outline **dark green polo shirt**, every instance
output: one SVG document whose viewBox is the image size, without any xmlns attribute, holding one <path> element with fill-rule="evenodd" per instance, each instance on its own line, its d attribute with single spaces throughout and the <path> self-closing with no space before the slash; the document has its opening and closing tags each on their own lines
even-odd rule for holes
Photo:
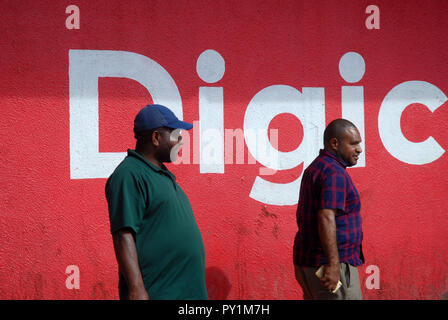
<svg viewBox="0 0 448 320">
<path fill-rule="evenodd" d="M 205 282 L 205 256 L 203 240 L 189 201 L 186 195 L 177 183 L 174 175 L 164 166 L 160 168 L 152 164 L 134 150 L 128 150 L 128 156 L 122 161 L 109 178 L 106 184 L 106 196 L 108 203 L 111 229 L 112 233 L 123 228 L 131 228 L 135 233 L 135 238 L 140 268 L 146 289 L 151 299 L 208 299 Z"/>
</svg>

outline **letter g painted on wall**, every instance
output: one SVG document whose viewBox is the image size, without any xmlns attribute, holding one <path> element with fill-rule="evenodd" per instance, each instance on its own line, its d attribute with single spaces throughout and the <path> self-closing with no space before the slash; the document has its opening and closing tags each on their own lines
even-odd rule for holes
<svg viewBox="0 0 448 320">
<path fill-rule="evenodd" d="M 323 143 L 323 133 L 325 126 L 325 100 L 323 88 L 303 88 L 302 92 L 290 86 L 284 85 L 273 85 L 262 90 L 255 95 L 247 107 L 244 119 L 244 130 L 246 143 L 250 152 L 262 165 L 275 170 L 285 170 L 294 168 L 303 162 L 305 169 L 317 155 L 319 150 Z M 288 152 L 282 152 L 274 149 L 269 142 L 268 133 L 269 124 L 274 117 L 283 113 L 289 113 L 297 117 L 302 122 L 304 135 L 302 142 L 295 150 Z M 272 183 L 257 175 L 249 197 L 264 203 L 275 205 L 293 205 L 297 203 L 300 185 L 301 176 L 289 183 Z M 263 138 L 251 139 L 247 132 L 264 130 Z M 278 161 L 273 162 L 268 155 L 276 152 Z M 272 150 L 268 152 L 263 152 L 267 145 Z"/>
</svg>

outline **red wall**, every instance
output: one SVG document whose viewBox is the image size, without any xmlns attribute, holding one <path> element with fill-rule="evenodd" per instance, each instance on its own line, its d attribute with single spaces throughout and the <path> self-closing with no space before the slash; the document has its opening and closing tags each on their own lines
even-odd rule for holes
<svg viewBox="0 0 448 320">
<path fill-rule="evenodd" d="M 72 59 L 71 54 L 88 50 L 126 52 L 145 56 L 132 60 L 135 64 L 154 61 L 170 75 L 178 91 L 184 121 L 200 121 L 199 106 L 216 108 L 216 116 L 206 116 L 201 121 L 218 119 L 222 110 L 224 129 L 245 129 L 245 121 L 260 123 L 269 111 L 283 110 L 289 99 L 273 94 L 255 107 L 255 112 L 246 114 L 253 98 L 264 89 L 276 85 L 289 90 L 296 99 L 290 110 L 305 110 L 307 88 L 316 88 L 317 100 L 312 100 L 316 111 L 297 117 L 284 113 L 273 118 L 268 128 L 279 130 L 279 150 L 290 153 L 300 145 L 306 157 L 314 157 L 320 145 L 303 142 L 319 136 L 325 125 L 344 114 L 343 105 L 356 107 L 364 130 L 365 165 L 348 169 L 361 195 L 366 263 L 359 271 L 365 299 L 439 299 L 448 289 L 448 204 L 447 200 L 448 138 L 448 64 L 447 21 L 448 5 L 446 1 L 148 1 L 14 1 L 1 1 L 0 76 L 0 135 L 2 158 L 0 165 L 0 299 L 117 299 L 117 268 L 109 230 L 107 207 L 104 195 L 106 165 L 115 165 L 116 160 L 88 155 L 124 152 L 133 146 L 132 119 L 142 106 L 152 102 L 159 89 L 149 89 L 134 79 L 110 75 L 108 68 L 130 69 L 123 61 L 113 66 L 102 60 L 90 61 L 92 70 L 105 63 L 107 71 L 98 78 L 98 98 L 81 92 L 90 78 Z M 254 199 L 251 190 L 263 164 L 248 162 L 246 145 L 244 164 L 225 164 L 223 173 L 203 173 L 198 162 L 169 166 L 190 199 L 205 242 L 207 283 L 210 299 L 301 299 L 301 290 L 294 280 L 292 261 L 293 238 L 297 230 L 295 219 L 296 205 L 287 203 L 295 189 L 284 194 L 263 189 L 262 196 L 270 200 Z M 208 48 L 217 51 L 225 62 L 225 73 L 217 83 L 203 82 L 196 69 L 198 57 Z M 348 52 L 358 52 L 365 64 L 365 73 L 357 83 L 349 83 L 340 75 L 339 60 Z M 293 166 L 262 178 L 277 185 L 300 180 L 304 159 L 299 159 Z M 367 29 L 366 7 L 372 3 L 379 8 L 380 29 Z M 68 290 L 66 268 L 70 265 L 79 266 L 81 288 Z M 78 5 L 80 12 L 80 29 L 66 29 L 68 5 Z M 199 95 L 200 87 L 222 88 L 222 109 L 218 94 L 212 102 Z M 365 269 L 371 265 L 378 266 L 379 288 L 368 289 L 365 284 L 370 274 Z M 362 98 L 342 98 L 342 86 L 356 87 Z M 86 121 L 96 117 L 81 108 L 97 101 L 96 128 Z M 89 132 L 98 133 L 98 147 L 82 137 Z M 88 179 L 75 173 L 88 167 L 94 171 Z M 191 150 L 196 150 L 197 137 L 191 136 Z M 431 136 L 431 144 L 421 144 Z M 159 80 L 153 77 L 151 83 L 157 85 Z M 404 90 L 392 90 L 401 84 Z M 159 101 L 168 101 L 161 93 Z"/>
</svg>

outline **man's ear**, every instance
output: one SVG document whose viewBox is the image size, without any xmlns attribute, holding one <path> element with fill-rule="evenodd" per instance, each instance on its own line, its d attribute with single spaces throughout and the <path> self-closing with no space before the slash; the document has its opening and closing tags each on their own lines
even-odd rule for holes
<svg viewBox="0 0 448 320">
<path fill-rule="evenodd" d="M 160 145 L 159 139 L 160 135 L 160 132 L 156 130 L 152 134 L 152 144 L 157 147 Z"/>
<path fill-rule="evenodd" d="M 330 139 L 329 144 L 331 148 L 331 149 L 336 150 L 338 149 L 339 143 L 338 139 L 335 137 L 334 137 Z"/>
</svg>

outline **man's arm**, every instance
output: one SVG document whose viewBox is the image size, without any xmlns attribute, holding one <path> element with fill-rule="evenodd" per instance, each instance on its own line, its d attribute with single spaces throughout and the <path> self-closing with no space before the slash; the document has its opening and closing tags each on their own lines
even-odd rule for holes
<svg viewBox="0 0 448 320">
<path fill-rule="evenodd" d="M 333 290 L 335 289 L 340 278 L 340 264 L 337 243 L 336 227 L 335 218 L 336 210 L 332 209 L 323 209 L 318 211 L 318 229 L 320 241 L 325 255 L 328 261 L 328 266 L 325 267 L 324 275 L 321 279 L 322 284 L 326 290 Z"/>
<path fill-rule="evenodd" d="M 134 238 L 132 232 L 128 229 L 120 229 L 112 234 L 115 252 L 120 272 L 126 280 L 129 291 L 127 299 L 132 300 L 148 300 L 149 298 L 148 294 L 145 289 L 143 280 L 138 262 L 138 257 Z"/>
</svg>

